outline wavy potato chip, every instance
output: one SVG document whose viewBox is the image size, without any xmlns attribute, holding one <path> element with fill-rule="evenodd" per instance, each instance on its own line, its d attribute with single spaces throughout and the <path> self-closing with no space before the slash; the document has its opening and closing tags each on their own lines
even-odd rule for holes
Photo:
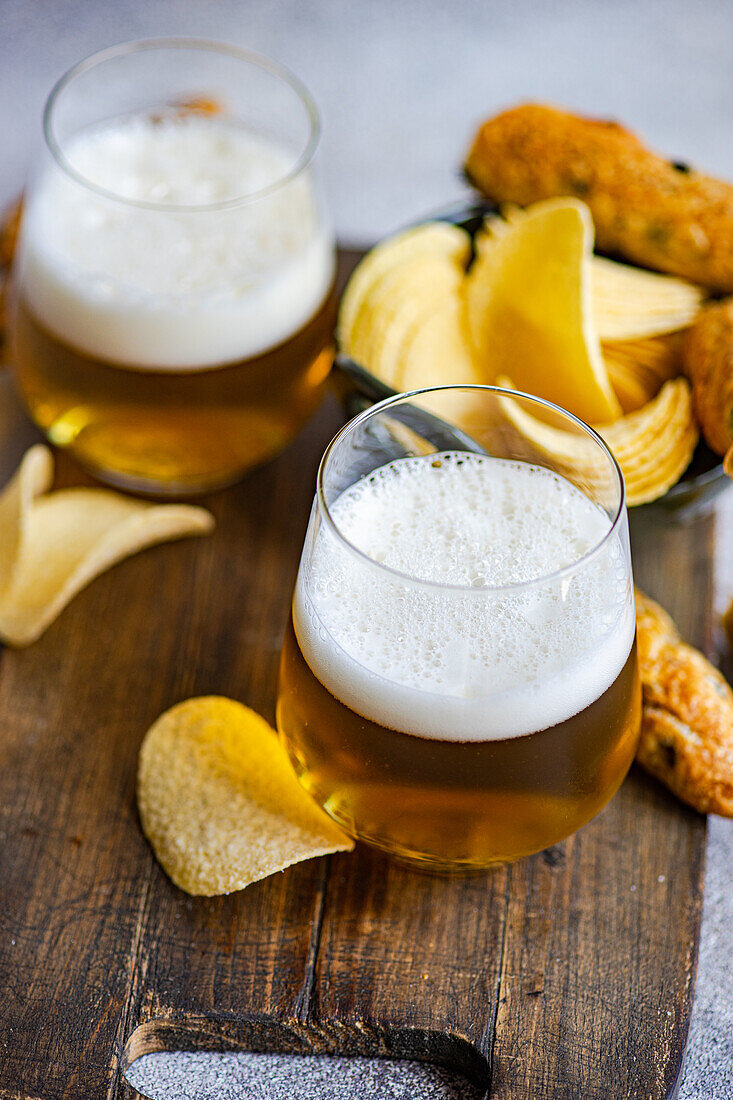
<svg viewBox="0 0 733 1100">
<path fill-rule="evenodd" d="M 569 197 L 540 202 L 521 212 L 510 212 L 508 222 L 491 218 L 476 243 L 477 255 L 465 281 L 465 300 L 469 333 L 486 381 L 510 374 L 518 388 L 561 405 L 588 422 L 609 422 L 619 418 L 622 410 L 611 386 L 592 319 L 590 262 L 593 243 L 593 226 L 588 207 Z"/>
<path fill-rule="evenodd" d="M 655 500 L 677 481 L 689 463 L 698 439 L 698 430 L 693 414 L 689 382 L 681 378 L 666 382 L 657 397 L 640 409 L 609 425 L 595 426 L 622 468 L 627 491 L 627 503 L 632 506 Z M 591 440 L 543 422 L 528 413 L 510 398 L 501 398 L 500 402 L 504 415 L 519 437 L 532 447 L 534 457 L 549 460 L 558 471 L 575 483 L 597 488 L 606 486 L 606 468 Z M 511 380 L 503 377 L 500 384 L 506 388 L 512 388 Z"/>
<path fill-rule="evenodd" d="M 148 546 L 180 537 L 208 533 L 214 526 L 213 516 L 203 508 L 178 504 L 157 505 L 129 498 L 111 490 L 96 488 L 74 488 L 48 493 L 53 477 L 53 459 L 49 448 L 37 444 L 26 453 L 17 472 L 0 495 L 0 639 L 13 646 L 25 646 L 36 640 L 81 589 L 110 566 Z"/>
<path fill-rule="evenodd" d="M 608 341 L 603 344 L 604 354 L 620 361 L 624 361 L 661 385 L 665 381 L 683 374 L 682 339 L 680 332 L 653 337 L 631 340 Z"/>
<path fill-rule="evenodd" d="M 659 387 L 651 383 L 631 364 L 622 359 L 617 359 L 604 351 L 604 357 L 611 382 L 624 414 L 625 415 L 637 410 L 654 398 Z"/>
<path fill-rule="evenodd" d="M 594 255 L 591 266 L 592 306 L 595 326 L 600 340 L 626 340 L 654 336 L 677 331 L 690 325 L 701 308 L 704 297 L 703 290 L 681 278 L 651 272 Z"/>
<path fill-rule="evenodd" d="M 616 455 L 625 474 L 629 504 L 655 499 L 676 481 L 688 464 L 698 436 L 686 382 L 666 390 L 666 383 L 681 375 L 681 328 L 688 325 L 702 305 L 702 291 L 681 279 L 658 275 L 592 255 L 593 229 L 588 207 L 574 198 L 557 198 L 524 209 L 508 206 L 486 221 L 474 239 L 475 259 L 467 272 L 468 236 L 454 227 L 432 222 L 380 244 L 360 265 L 348 287 L 339 322 L 343 348 L 381 380 L 399 391 L 446 385 L 504 383 L 510 375 L 517 388 L 552 401 L 598 427 Z M 535 426 L 553 417 L 516 411 L 513 433 L 530 450 L 565 463 L 589 487 L 598 487 L 598 454 L 580 437 L 559 429 L 554 437 Z M 466 390 L 449 408 L 444 397 L 431 409 L 471 434 L 481 435 L 481 422 Z"/>
<path fill-rule="evenodd" d="M 680 333 L 633 340 L 603 342 L 602 348 L 610 379 L 625 413 L 633 411 L 656 396 L 664 382 L 683 374 Z"/>
<path fill-rule="evenodd" d="M 211 696 L 186 700 L 162 714 L 146 734 L 139 755 L 137 798 L 142 828 L 164 870 L 178 887 L 193 895 L 210 896 L 234 892 L 304 859 L 352 849 L 355 842 L 338 828 L 301 788 L 276 734 L 262 717 L 242 704 L 223 697 Z"/>
</svg>

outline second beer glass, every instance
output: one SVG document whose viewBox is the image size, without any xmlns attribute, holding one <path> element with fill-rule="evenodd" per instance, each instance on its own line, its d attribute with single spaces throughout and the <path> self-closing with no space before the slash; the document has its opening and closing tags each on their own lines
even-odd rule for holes
<svg viewBox="0 0 733 1100">
<path fill-rule="evenodd" d="M 565 838 L 595 815 L 617 790 L 634 757 L 640 724 L 640 692 L 635 645 L 635 615 L 623 482 L 619 469 L 600 438 L 570 415 L 528 396 L 503 397 L 489 387 L 441 389 L 384 401 L 342 428 L 323 457 L 281 662 L 278 726 L 301 783 L 348 832 L 404 860 L 446 871 L 469 871 L 527 855 Z M 579 450 L 594 459 L 591 479 L 560 472 L 516 437 L 500 406 L 508 399 L 525 413 L 539 414 L 576 438 Z M 468 433 L 448 427 L 457 421 L 469 426 Z"/>
<path fill-rule="evenodd" d="M 316 406 L 329 368 L 334 308 L 334 244 L 312 165 L 320 130 L 315 104 L 298 80 L 269 60 L 232 47 L 183 39 L 138 42 L 103 51 L 70 71 L 53 90 L 44 115 L 46 151 L 26 196 L 11 315 L 12 359 L 17 385 L 30 413 L 52 442 L 68 449 L 98 476 L 128 488 L 180 495 L 231 482 L 284 447 Z"/>
</svg>

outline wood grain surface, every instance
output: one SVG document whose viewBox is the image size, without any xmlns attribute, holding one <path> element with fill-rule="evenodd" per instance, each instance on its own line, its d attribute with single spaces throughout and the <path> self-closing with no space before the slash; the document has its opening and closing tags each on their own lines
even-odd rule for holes
<svg viewBox="0 0 733 1100">
<path fill-rule="evenodd" d="M 304 863 L 227 898 L 193 899 L 178 891 L 159 869 L 139 829 L 134 788 L 137 751 L 144 732 L 163 709 L 193 694 L 222 693 L 244 701 L 273 721 L 279 651 L 312 496 L 317 461 L 343 415 L 331 398 L 288 452 L 239 486 L 205 500 L 219 524 L 213 537 L 149 549 L 92 582 L 33 647 L 0 654 L 0 946 L 0 1097 L 4 1100 L 50 1100 L 137 1096 L 124 1082 L 124 1068 L 140 1054 L 159 1049 L 269 1049 L 386 1055 L 431 1060 L 460 1070 L 496 1100 L 661 1098 L 675 1095 L 693 996 L 704 865 L 705 822 L 635 768 L 612 803 L 580 833 L 541 855 L 482 876 L 450 880 L 410 873 L 369 850 Z M 669 608 L 691 641 L 711 647 L 712 518 L 681 526 L 650 513 L 635 517 L 632 534 L 637 581 Z M 36 433 L 19 410 L 6 376 L 0 375 L 0 482 L 5 480 Z M 80 484 L 88 480 L 69 458 L 58 457 L 58 484 Z"/>
</svg>

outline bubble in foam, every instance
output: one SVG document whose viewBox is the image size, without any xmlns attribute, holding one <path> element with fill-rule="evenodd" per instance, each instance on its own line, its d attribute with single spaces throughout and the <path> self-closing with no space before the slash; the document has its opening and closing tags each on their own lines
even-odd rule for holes
<svg viewBox="0 0 733 1100">
<path fill-rule="evenodd" d="M 301 567 L 294 603 L 295 630 L 307 661 L 318 678 L 347 706 L 381 724 L 423 736 L 462 740 L 519 736 L 553 725 L 579 712 L 607 689 L 623 667 L 633 640 L 634 620 L 626 553 L 606 514 L 564 478 L 538 467 L 467 453 L 448 453 L 393 462 L 351 486 L 331 505 L 330 512 L 341 534 L 366 557 L 355 554 L 322 525 L 315 548 Z M 590 560 L 559 578 L 551 576 L 596 549 Z"/>
</svg>

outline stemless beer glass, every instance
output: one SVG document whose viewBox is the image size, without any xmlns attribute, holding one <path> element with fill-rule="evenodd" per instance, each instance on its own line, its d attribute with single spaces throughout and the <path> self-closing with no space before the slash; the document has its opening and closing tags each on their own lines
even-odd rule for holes
<svg viewBox="0 0 733 1100">
<path fill-rule="evenodd" d="M 543 849 L 567 836 L 592 818 L 616 792 L 634 757 L 640 727 L 640 691 L 635 642 L 635 614 L 623 479 L 602 439 L 574 417 L 536 398 L 487 387 L 449 387 L 390 398 L 360 415 L 341 430 L 324 453 L 281 660 L 277 714 L 281 735 L 301 783 L 334 819 L 353 835 L 401 859 L 446 872 L 480 869 Z M 577 461 L 558 468 L 517 429 L 518 418 L 540 415 L 547 431 L 563 432 Z"/>
<path fill-rule="evenodd" d="M 45 148 L 41 165 L 26 193 L 12 307 L 12 364 L 18 389 L 31 415 L 53 443 L 66 448 L 100 478 L 132 489 L 178 495 L 226 484 L 284 448 L 316 406 L 328 374 L 334 313 L 334 243 L 312 163 L 319 139 L 319 117 L 309 93 L 295 77 L 269 60 L 238 48 L 197 40 L 171 39 L 132 43 L 108 49 L 81 63 L 60 80 L 49 97 L 44 116 Z"/>
</svg>

